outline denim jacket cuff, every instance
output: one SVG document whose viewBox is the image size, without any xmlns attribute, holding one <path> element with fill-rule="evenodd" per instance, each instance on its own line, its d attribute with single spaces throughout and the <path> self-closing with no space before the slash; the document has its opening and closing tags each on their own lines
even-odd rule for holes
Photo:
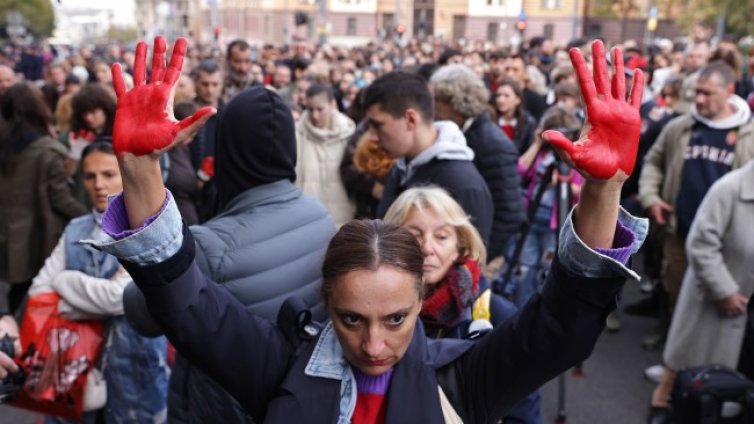
<svg viewBox="0 0 754 424">
<path fill-rule="evenodd" d="M 630 255 L 635 253 L 644 242 L 648 229 L 648 220 L 644 218 L 636 218 L 622 208 L 620 208 L 616 229 L 616 236 L 613 249 L 590 249 L 578 236 L 573 229 L 573 209 L 570 213 L 560 234 L 558 252 L 562 266 L 570 272 L 592 278 L 600 278 L 621 277 L 639 280 L 638 274 L 626 266 Z"/>
<path fill-rule="evenodd" d="M 174 198 L 166 188 L 166 200 L 159 212 L 147 219 L 142 227 L 132 231 L 128 230 L 128 223 L 122 194 L 115 196 L 111 201 L 103 218 L 103 229 L 108 235 L 104 241 L 86 240 L 82 241 L 118 258 L 139 265 L 150 265 L 162 262 L 176 254 L 180 248 L 183 241 L 182 226 L 182 219 Z"/>
</svg>

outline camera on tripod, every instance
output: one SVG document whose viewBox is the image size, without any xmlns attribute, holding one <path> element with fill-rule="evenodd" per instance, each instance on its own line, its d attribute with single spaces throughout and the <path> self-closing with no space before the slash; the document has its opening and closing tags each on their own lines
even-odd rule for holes
<svg viewBox="0 0 754 424">
<path fill-rule="evenodd" d="M 580 134 L 581 128 L 567 127 L 563 126 L 563 127 L 552 128 L 552 130 L 557 131 L 561 133 L 572 142 L 575 142 L 578 138 Z"/>
<path fill-rule="evenodd" d="M 5 403 L 7 400 L 21 389 L 25 380 L 25 374 L 22 368 L 19 367 L 18 371 L 13 373 L 9 373 L 4 379 L 0 380 L 0 403 Z M 15 356 L 14 339 L 7 335 L 0 339 L 0 351 L 12 359 Z"/>
</svg>

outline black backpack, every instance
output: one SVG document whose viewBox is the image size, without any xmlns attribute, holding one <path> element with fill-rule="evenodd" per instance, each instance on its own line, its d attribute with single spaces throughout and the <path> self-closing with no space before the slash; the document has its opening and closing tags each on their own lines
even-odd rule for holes
<svg viewBox="0 0 754 424">
<path fill-rule="evenodd" d="M 743 375 L 723 365 L 705 365 L 694 367 L 684 368 L 677 373 L 670 401 L 674 422 L 678 424 L 745 424 L 754 423 L 754 383 Z M 725 411 L 734 412 L 738 411 L 734 414 L 726 414 Z"/>
</svg>

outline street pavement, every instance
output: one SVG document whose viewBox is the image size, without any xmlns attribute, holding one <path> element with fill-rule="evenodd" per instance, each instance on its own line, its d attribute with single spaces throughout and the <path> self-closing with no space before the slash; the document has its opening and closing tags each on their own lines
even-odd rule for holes
<svg viewBox="0 0 754 424">
<path fill-rule="evenodd" d="M 651 318 L 620 314 L 621 328 L 618 333 L 604 333 L 600 338 L 592 355 L 583 364 L 583 377 L 576 377 L 572 371 L 565 374 L 565 416 L 567 424 L 640 424 L 646 422 L 650 398 L 654 385 L 644 378 L 643 371 L 647 367 L 661 362 L 661 351 L 649 352 L 642 349 L 640 340 L 654 331 L 657 321 Z M 544 423 L 554 423 L 558 415 L 558 386 L 557 379 L 546 384 L 542 390 Z M 638 283 L 630 281 L 625 285 L 622 304 L 627 306 L 645 297 L 638 289 Z"/>
</svg>

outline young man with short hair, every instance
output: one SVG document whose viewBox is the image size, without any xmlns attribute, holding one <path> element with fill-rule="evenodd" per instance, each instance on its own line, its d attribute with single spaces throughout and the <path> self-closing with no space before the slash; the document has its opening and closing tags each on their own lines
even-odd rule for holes
<svg viewBox="0 0 754 424">
<path fill-rule="evenodd" d="M 494 209 L 491 195 L 485 182 L 473 163 L 474 153 L 467 145 L 464 135 L 455 123 L 446 121 L 434 122 L 434 102 L 426 81 L 417 75 L 398 71 L 394 71 L 379 78 L 367 88 L 364 98 L 364 104 L 372 138 L 392 156 L 400 159 L 391 171 L 386 182 L 383 196 L 378 207 L 377 216 L 383 217 L 390 205 L 405 189 L 416 186 L 434 184 L 448 191 L 470 217 L 485 243 L 489 243 L 491 233 Z"/>
</svg>

